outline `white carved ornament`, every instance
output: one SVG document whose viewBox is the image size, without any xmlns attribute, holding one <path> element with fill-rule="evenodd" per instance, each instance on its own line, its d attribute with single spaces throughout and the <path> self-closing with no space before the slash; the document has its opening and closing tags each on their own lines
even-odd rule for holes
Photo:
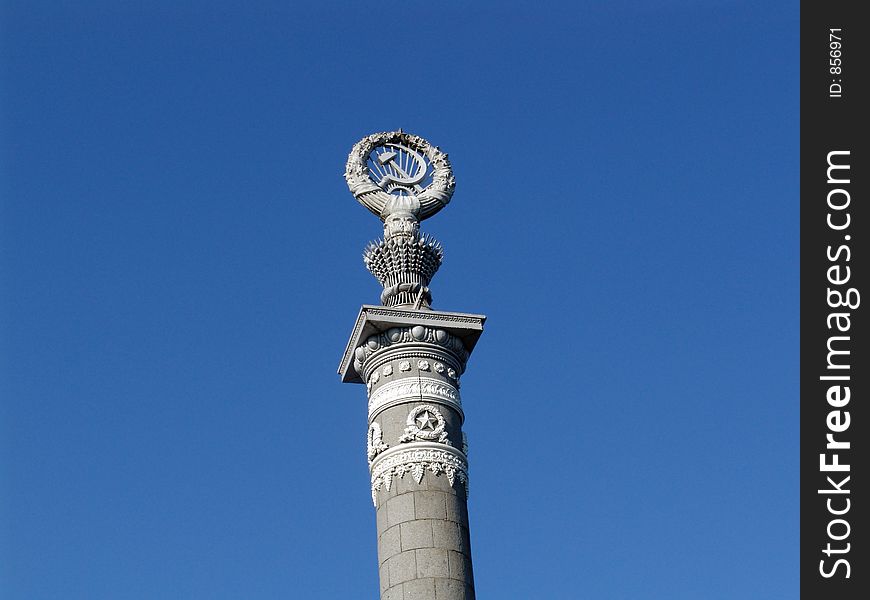
<svg viewBox="0 0 870 600">
<path fill-rule="evenodd" d="M 379 453 L 389 448 L 389 445 L 384 442 L 381 427 L 377 422 L 372 422 L 369 428 L 367 436 L 367 458 L 370 463 Z"/>
<path fill-rule="evenodd" d="M 451 486 L 455 485 L 457 479 L 463 484 L 467 497 L 468 491 L 468 465 L 466 459 L 454 448 L 435 447 L 422 444 L 414 448 L 395 447 L 388 453 L 379 458 L 373 466 L 371 476 L 371 490 L 373 503 L 377 506 L 377 491 L 384 487 L 389 492 L 394 478 L 402 478 L 406 473 L 410 473 L 418 484 L 422 482 L 422 478 L 427 470 L 436 476 L 442 474 L 446 475 Z"/>
<path fill-rule="evenodd" d="M 420 137 L 399 131 L 372 134 L 359 141 L 351 151 L 346 165 L 345 178 L 351 192 L 359 202 L 382 220 L 397 208 L 404 206 L 402 200 L 409 200 L 417 217 L 421 221 L 433 215 L 449 202 L 454 190 L 455 182 L 447 154 Z"/>
<path fill-rule="evenodd" d="M 399 439 L 400 444 L 417 441 L 435 441 L 445 444 L 449 444 L 448 435 L 445 430 L 446 422 L 440 410 L 434 405 L 427 404 L 415 407 L 410 411 L 406 421 L 406 428 L 404 433 Z"/>
<path fill-rule="evenodd" d="M 423 343 L 443 347 L 450 351 L 463 365 L 470 355 L 461 339 L 443 329 L 428 327 L 420 325 L 405 327 L 394 327 L 382 332 L 370 335 L 359 345 L 353 351 L 354 360 L 353 364 L 358 373 L 362 373 L 364 364 L 373 355 L 389 348 L 408 344 Z M 454 369 L 450 368 L 447 375 L 452 379 L 457 379 L 458 375 Z M 410 371 L 410 362 L 408 367 Z"/>
<path fill-rule="evenodd" d="M 446 382 L 433 378 L 423 378 L 413 379 L 407 378 L 384 384 L 371 394 L 368 405 L 370 419 L 381 410 L 395 402 L 405 400 L 439 401 L 449 405 L 461 412 L 461 401 L 458 389 Z"/>
</svg>

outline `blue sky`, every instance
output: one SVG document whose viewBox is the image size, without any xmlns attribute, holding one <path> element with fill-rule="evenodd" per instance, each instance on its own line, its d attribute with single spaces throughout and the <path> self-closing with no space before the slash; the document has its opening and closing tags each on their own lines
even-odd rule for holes
<svg viewBox="0 0 870 600">
<path fill-rule="evenodd" d="M 367 133 L 404 127 L 449 151 L 458 183 L 452 203 L 422 227 L 445 245 L 445 262 L 432 284 L 435 309 L 484 313 L 490 318 L 462 383 L 471 463 L 470 513 L 476 584 L 480 598 L 612 599 L 795 598 L 798 588 L 798 4 L 794 2 L 674 2 L 443 3 L 1 2 L 0 13 L 0 598 L 17 599 L 290 598 L 377 598 L 376 538 L 364 449 L 366 409 L 364 387 L 340 384 L 335 371 L 360 304 L 377 302 L 380 288 L 362 265 L 361 250 L 381 232 L 378 220 L 354 202 L 341 176 L 350 146 Z"/>
</svg>

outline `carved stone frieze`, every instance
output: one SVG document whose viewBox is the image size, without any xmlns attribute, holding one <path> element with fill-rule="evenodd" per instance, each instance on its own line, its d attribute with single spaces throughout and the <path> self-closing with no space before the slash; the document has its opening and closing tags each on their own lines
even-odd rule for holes
<svg viewBox="0 0 870 600">
<path fill-rule="evenodd" d="M 399 361 L 407 360 L 411 361 L 412 366 L 420 359 L 431 361 L 438 359 L 449 362 L 456 370 L 461 368 L 457 358 L 451 355 L 447 356 L 440 348 L 428 347 L 398 346 L 388 349 L 383 352 L 373 356 L 366 362 L 365 367 L 361 374 L 363 380 L 376 371 L 381 371 L 384 366 L 390 364 L 398 375 L 390 378 L 394 380 L 418 376 L 425 377 L 430 374 L 417 370 L 416 374 L 413 369 L 406 373 L 398 372 Z M 387 384 L 387 379 L 381 374 L 381 385 Z M 453 381 L 449 381 L 450 385 L 457 387 L 458 377 Z M 446 377 L 446 370 L 439 374 Z M 373 383 L 371 391 L 376 389 Z"/>
<path fill-rule="evenodd" d="M 377 491 L 384 488 L 390 491 L 393 479 L 402 477 L 409 472 L 418 484 L 422 481 L 425 472 L 428 471 L 437 476 L 442 474 L 446 475 L 452 487 L 457 479 L 464 485 L 467 495 L 468 491 L 468 466 L 466 458 L 453 447 L 419 443 L 414 447 L 398 446 L 387 451 L 380 455 L 371 467 L 371 488 L 373 503 L 377 506 Z"/>
<path fill-rule="evenodd" d="M 383 384 L 370 395 L 368 408 L 370 420 L 383 409 L 402 402 L 418 400 L 429 402 L 440 402 L 453 408 L 462 415 L 461 400 L 458 390 L 448 382 L 428 377 L 406 378 Z"/>
</svg>

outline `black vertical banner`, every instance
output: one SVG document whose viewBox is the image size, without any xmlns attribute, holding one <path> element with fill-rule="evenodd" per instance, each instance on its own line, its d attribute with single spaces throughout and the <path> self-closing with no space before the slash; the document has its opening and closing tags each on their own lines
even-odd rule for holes
<svg viewBox="0 0 870 600">
<path fill-rule="evenodd" d="M 870 67 L 867 57 L 870 22 L 859 17 L 860 2 L 801 2 L 801 111 L 800 115 L 801 305 L 801 484 L 801 542 L 800 557 L 802 598 L 835 600 L 870 598 L 870 533 L 867 529 L 870 494 L 870 479 L 866 456 L 870 453 L 870 413 L 865 405 L 870 401 L 870 332 L 867 327 L 870 304 L 868 241 L 870 234 L 870 157 L 867 150 L 870 98 L 866 93 Z"/>
</svg>

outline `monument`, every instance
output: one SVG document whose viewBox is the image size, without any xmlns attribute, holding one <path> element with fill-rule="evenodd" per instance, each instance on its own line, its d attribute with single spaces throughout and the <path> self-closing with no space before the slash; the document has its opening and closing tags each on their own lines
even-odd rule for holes
<svg viewBox="0 0 870 600">
<path fill-rule="evenodd" d="M 338 369 L 343 382 L 365 384 L 368 394 L 367 458 L 371 477 L 371 493 L 376 512 L 381 600 L 466 600 L 475 598 L 467 509 L 468 483 L 468 445 L 462 428 L 464 417 L 460 395 L 460 378 L 483 327 L 485 316 L 432 310 L 429 283 L 442 262 L 443 251 L 439 242 L 420 231 L 420 222 L 434 215 L 450 201 L 456 184 L 447 155 L 422 138 L 399 131 L 368 135 L 352 148 L 344 174 L 353 197 L 383 221 L 383 239 L 370 243 L 362 255 L 366 266 L 382 285 L 381 305 L 363 305 Z"/>
</svg>

